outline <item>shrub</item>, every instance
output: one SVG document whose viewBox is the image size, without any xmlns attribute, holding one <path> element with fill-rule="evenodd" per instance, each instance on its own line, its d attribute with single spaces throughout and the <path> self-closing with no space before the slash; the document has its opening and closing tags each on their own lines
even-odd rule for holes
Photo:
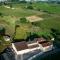
<svg viewBox="0 0 60 60">
<path fill-rule="evenodd" d="M 0 16 L 2 16 L 3 15 L 0 11 Z"/>
<path fill-rule="evenodd" d="M 20 18 L 20 22 L 22 23 L 26 23 L 27 22 L 26 18 Z"/>
<path fill-rule="evenodd" d="M 40 8 L 37 8 L 37 11 L 40 11 Z"/>
<path fill-rule="evenodd" d="M 27 6 L 27 9 L 33 9 L 33 6 Z"/>
<path fill-rule="evenodd" d="M 57 29 L 52 28 L 51 31 L 52 36 L 56 39 L 54 40 L 60 41 L 60 31 Z"/>
<path fill-rule="evenodd" d="M 5 35 L 5 28 L 4 27 L 0 27 L 0 35 Z"/>
</svg>

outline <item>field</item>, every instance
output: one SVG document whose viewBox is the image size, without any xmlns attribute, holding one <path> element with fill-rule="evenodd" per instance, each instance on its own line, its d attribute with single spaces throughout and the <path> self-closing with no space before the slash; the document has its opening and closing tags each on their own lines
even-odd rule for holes
<svg viewBox="0 0 60 60">
<path fill-rule="evenodd" d="M 12 36 L 14 34 L 15 30 L 15 22 L 21 18 L 22 17 L 24 17 L 36 15 L 43 18 L 44 20 L 39 22 L 35 22 L 34 24 L 36 28 L 37 25 L 39 28 L 39 32 L 37 28 L 37 31 L 34 33 L 37 33 L 39 35 L 50 35 L 50 31 L 51 33 L 50 29 L 53 28 L 55 28 L 60 30 L 60 5 L 56 4 L 52 4 L 42 3 L 35 3 L 31 4 L 25 3 L 24 4 L 20 3 L 21 4 L 12 4 L 12 7 L 15 9 L 10 8 L 6 8 L 5 5 L 0 6 L 0 13 L 2 13 L 2 16 L 0 16 L 0 26 L 2 23 L 3 27 L 4 25 L 6 29 L 6 33 Z M 31 24 L 27 24 L 28 27 L 26 29 L 25 27 L 21 25 L 21 27 L 17 28 L 16 33 L 16 34 L 15 38 L 18 39 L 22 39 L 23 37 L 23 39 L 27 36 L 26 32 L 28 31 L 26 30 L 33 32 L 28 28 L 30 25 Z M 30 5 L 35 9 L 27 9 L 26 6 L 29 6 Z M 30 26 L 33 27 L 33 25 Z M 20 28 L 23 27 L 22 29 Z M 32 30 L 34 31 L 33 28 Z"/>
<path fill-rule="evenodd" d="M 41 10 L 45 10 L 51 13 L 55 13 L 60 15 L 60 10 L 59 6 L 60 6 L 59 4 L 53 4 L 41 3 L 34 3 L 36 4 L 31 4 L 36 8 L 37 8 Z"/>
</svg>

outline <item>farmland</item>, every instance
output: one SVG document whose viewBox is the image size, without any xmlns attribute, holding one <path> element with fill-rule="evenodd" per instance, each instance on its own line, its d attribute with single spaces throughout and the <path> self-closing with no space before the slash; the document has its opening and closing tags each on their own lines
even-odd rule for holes
<svg viewBox="0 0 60 60">
<path fill-rule="evenodd" d="M 29 27 L 32 27 L 35 26 L 35 27 L 38 26 L 39 27 L 39 31 L 38 31 L 38 28 L 37 31 L 33 33 L 35 33 L 41 36 L 41 35 L 50 35 L 50 32 L 52 32 L 50 31 L 51 28 L 55 28 L 57 29 L 60 30 L 60 8 L 59 7 L 60 7 L 60 5 L 57 4 L 48 4 L 48 3 L 33 3 L 33 4 L 24 3 L 24 4 L 23 3 L 20 3 L 20 4 L 12 4 L 12 6 L 14 9 L 11 8 L 6 8 L 5 5 L 0 6 L 0 13 L 2 13 L 2 16 L 0 16 L 0 25 L 3 25 L 6 28 L 6 33 L 10 35 L 13 35 L 15 31 L 15 24 L 17 20 L 20 20 L 21 17 L 28 17 L 28 16 L 32 16 L 35 15 L 40 17 L 44 19 L 43 21 L 36 22 L 33 25 L 31 23 L 26 24 L 24 23 L 25 25 L 23 26 L 23 24 L 20 25 L 20 22 L 19 25 L 21 26 L 17 28 L 17 30 L 16 30 L 16 35 L 15 38 L 17 38 L 17 39 L 22 39 L 23 38 L 23 39 L 26 38 L 27 35 L 27 33 L 25 32 L 29 31 L 32 32 L 33 29 L 32 30 Z M 33 7 L 33 9 L 27 9 L 26 6 L 30 6 L 30 5 Z M 26 25 L 27 26 L 27 28 L 24 27 Z M 7 6 L 9 6 L 8 4 Z M 22 27 L 24 27 L 23 29 Z M 23 33 L 24 32 L 24 33 Z"/>
</svg>

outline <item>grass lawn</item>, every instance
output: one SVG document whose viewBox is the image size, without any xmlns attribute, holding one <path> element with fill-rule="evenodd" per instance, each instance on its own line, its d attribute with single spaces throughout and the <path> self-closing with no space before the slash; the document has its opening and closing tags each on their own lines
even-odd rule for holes
<svg viewBox="0 0 60 60">
<path fill-rule="evenodd" d="M 22 28 L 17 28 L 15 38 L 18 39 L 25 39 L 27 34 L 26 35 L 26 31 Z"/>
<path fill-rule="evenodd" d="M 35 4 L 31 4 L 36 8 L 40 8 L 38 9 L 43 10 L 50 12 L 51 13 L 55 13 L 60 15 L 60 4 L 54 4 L 42 3 L 33 3 Z"/>
<path fill-rule="evenodd" d="M 40 12 L 32 10 L 30 10 L 20 7 L 21 6 L 17 4 L 17 7 L 16 5 L 14 6 L 13 4 L 13 8 L 16 8 L 12 10 L 11 8 L 7 8 L 3 6 L 5 5 L 1 6 L 0 7 L 0 13 L 1 11 L 4 15 L 8 16 L 9 14 L 9 16 L 22 17 L 32 15 L 36 14 L 35 15 Z"/>
<path fill-rule="evenodd" d="M 29 33 L 31 26 L 30 28 L 30 24 L 21 24 L 20 27 L 17 28 L 16 31 L 15 39 L 26 39 L 28 34 L 28 31 Z"/>
</svg>

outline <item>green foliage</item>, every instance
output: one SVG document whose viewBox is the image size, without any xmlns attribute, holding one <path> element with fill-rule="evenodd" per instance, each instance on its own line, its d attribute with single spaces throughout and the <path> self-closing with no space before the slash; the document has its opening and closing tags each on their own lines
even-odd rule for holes
<svg viewBox="0 0 60 60">
<path fill-rule="evenodd" d="M 0 27 L 0 35 L 4 35 L 5 33 L 5 28 L 4 27 Z"/>
<path fill-rule="evenodd" d="M 0 16 L 2 16 L 3 15 L 0 11 Z"/>
<path fill-rule="evenodd" d="M 9 46 L 11 43 L 11 41 L 8 41 L 8 42 L 4 40 L 3 36 L 1 34 L 0 36 L 0 53 L 4 51 L 5 47 L 6 49 L 8 45 Z"/>
<path fill-rule="evenodd" d="M 11 0 L 11 2 L 19 2 L 19 0 Z"/>
<path fill-rule="evenodd" d="M 52 32 L 51 33 L 55 39 L 55 41 L 60 41 L 60 31 L 57 29 L 52 28 L 51 30 Z"/>
<path fill-rule="evenodd" d="M 0 6 L 2 6 L 2 3 L 0 1 Z"/>
<path fill-rule="evenodd" d="M 12 8 L 12 4 L 10 4 L 10 8 Z"/>
<path fill-rule="evenodd" d="M 33 9 L 33 6 L 29 5 L 31 6 L 27 6 L 27 9 Z"/>
<path fill-rule="evenodd" d="M 16 8 L 13 10 L 11 8 L 9 9 L 3 6 L 0 6 L 0 12 L 7 16 L 3 16 L 3 18 L 0 17 L 1 18 L 0 21 L 3 21 L 3 23 L 5 23 L 4 26 L 6 25 L 10 27 L 8 28 L 7 31 L 8 29 L 11 29 L 9 30 L 10 33 L 12 32 L 13 33 L 14 31 L 12 31 L 13 29 L 12 29 L 13 27 L 12 27 L 13 25 L 16 26 L 14 25 L 14 21 L 19 20 L 18 22 L 20 24 L 20 21 L 21 23 L 26 23 L 27 22 L 25 18 L 21 18 L 21 20 L 19 19 L 20 17 L 31 16 L 31 15 L 39 15 L 41 17 L 42 16 L 44 20 L 42 21 L 34 23 L 34 25 L 40 27 L 40 31 L 38 31 L 39 35 L 43 35 L 46 36 L 46 35 L 49 36 L 50 33 L 50 30 L 51 28 L 58 28 L 60 30 L 60 17 L 59 16 L 60 15 L 60 5 L 59 5 L 58 4 L 56 5 L 56 4 L 47 4 L 47 3 L 33 3 L 30 5 L 30 4 L 22 4 L 21 2 L 20 4 L 13 4 L 13 7 Z M 47 14 L 44 14 L 48 12 L 56 13 L 55 15 L 53 13 L 52 16 L 50 17 L 50 15 Z M 30 9 L 21 8 L 25 6 L 28 6 L 28 8 L 30 8 Z M 41 11 L 45 11 L 45 13 L 43 12 L 43 15 L 42 12 L 39 11 L 40 9 Z M 37 10 L 30 10 L 33 9 L 33 8 Z M 19 35 L 22 34 L 22 30 L 21 33 Z M 45 33 L 45 32 L 48 32 L 48 33 Z M 20 31 L 20 29 L 18 29 Z M 45 31 L 43 32 L 43 30 Z M 38 10 L 38 11 L 35 11 Z M 18 31 L 17 32 L 19 33 Z M 17 0 L 16 0 L 17 1 Z M 4 21 L 3 20 L 4 20 Z M 12 22 L 11 22 L 12 21 Z M 0 22 L 1 23 L 1 22 Z M 10 26 L 11 25 L 11 26 Z M 42 30 L 42 31 L 41 30 Z M 18 35 L 18 34 L 17 34 Z M 25 36 L 25 35 L 24 35 Z M 19 37 L 20 37 L 20 36 Z M 22 38 L 23 38 L 23 37 Z"/>
<path fill-rule="evenodd" d="M 26 23 L 27 22 L 26 18 L 20 18 L 20 22 L 22 23 Z"/>
<path fill-rule="evenodd" d="M 4 40 L 2 35 L 0 35 L 0 44 L 2 44 Z"/>
<path fill-rule="evenodd" d="M 58 29 L 52 28 L 51 30 L 51 34 L 54 38 L 54 45 L 59 48 L 60 48 L 60 30 Z"/>
</svg>

